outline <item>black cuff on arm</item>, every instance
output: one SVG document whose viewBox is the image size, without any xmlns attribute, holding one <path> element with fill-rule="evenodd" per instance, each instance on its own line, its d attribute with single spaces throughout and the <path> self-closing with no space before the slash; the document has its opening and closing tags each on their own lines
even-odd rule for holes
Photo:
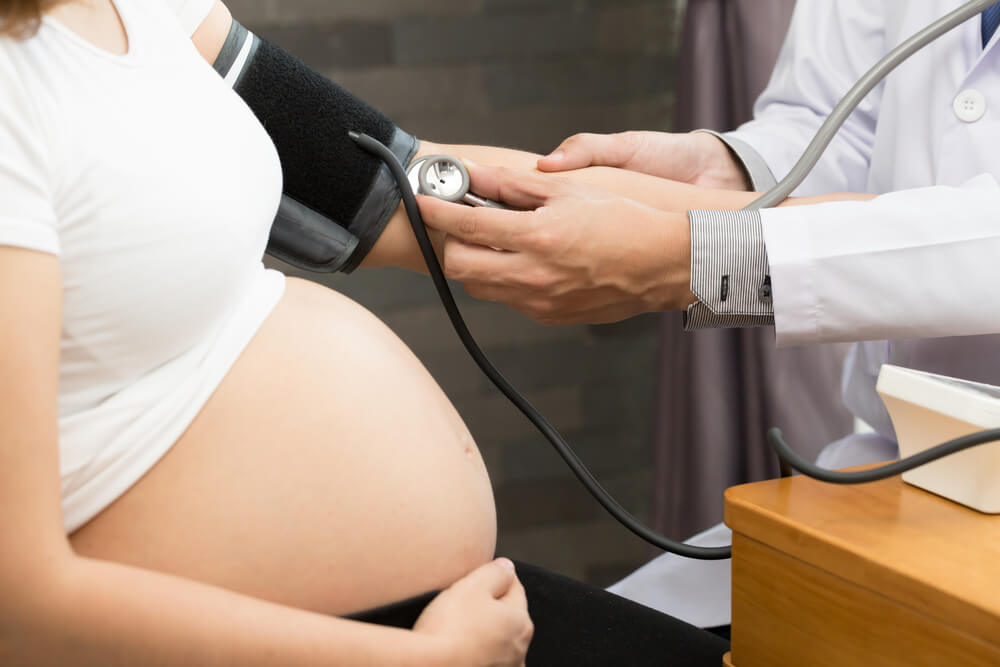
<svg viewBox="0 0 1000 667">
<path fill-rule="evenodd" d="M 388 169 L 381 161 L 359 148 L 348 136 L 349 131 L 367 133 L 387 145 L 406 167 L 419 147 L 416 138 L 400 130 L 386 116 L 319 74 L 273 43 L 258 38 L 235 21 L 215 66 L 248 105 L 268 132 L 278 151 L 284 178 L 284 195 L 347 231 L 356 240 L 348 256 L 328 263 L 328 270 L 351 271 L 358 266 L 378 239 L 399 203 L 400 195 Z M 344 251 L 351 245 L 349 238 L 336 230 L 328 231 L 327 236 L 341 236 L 337 242 Z M 284 259 L 302 249 L 284 247 L 285 258 L 280 252 L 271 253 Z"/>
<path fill-rule="evenodd" d="M 691 235 L 691 290 L 699 299 L 689 307 L 685 317 L 685 330 L 708 328 L 765 326 L 774 324 L 773 304 L 770 274 L 759 211 L 689 211 Z"/>
</svg>

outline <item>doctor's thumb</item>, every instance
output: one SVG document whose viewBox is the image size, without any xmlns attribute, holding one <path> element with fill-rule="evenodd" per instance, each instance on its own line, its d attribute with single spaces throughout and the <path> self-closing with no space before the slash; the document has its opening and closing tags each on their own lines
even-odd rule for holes
<svg viewBox="0 0 1000 667">
<path fill-rule="evenodd" d="M 617 135 L 582 133 L 567 138 L 550 154 L 537 160 L 537 168 L 541 171 L 552 172 L 574 170 L 596 165 L 619 167 L 623 165 L 631 155 L 630 147 L 621 134 Z"/>
</svg>

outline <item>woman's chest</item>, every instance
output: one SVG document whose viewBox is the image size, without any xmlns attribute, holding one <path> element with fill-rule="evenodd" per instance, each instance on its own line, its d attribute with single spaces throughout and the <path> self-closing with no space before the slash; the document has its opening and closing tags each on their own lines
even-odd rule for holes
<svg viewBox="0 0 1000 667">
<path fill-rule="evenodd" d="M 51 173 L 64 288 L 63 329 L 64 381 L 93 381 L 95 370 L 121 379 L 130 379 L 192 347 L 219 323 L 243 292 L 260 263 L 281 190 L 281 170 L 272 142 L 249 110 L 205 63 L 187 58 L 164 58 L 132 67 L 99 67 L 93 62 L 67 63 L 57 84 L 46 88 L 45 119 L 51 142 Z"/>
</svg>

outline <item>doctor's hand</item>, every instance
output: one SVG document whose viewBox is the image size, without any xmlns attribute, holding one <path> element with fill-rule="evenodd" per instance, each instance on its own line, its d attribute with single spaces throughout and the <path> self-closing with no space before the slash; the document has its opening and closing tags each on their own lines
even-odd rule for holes
<svg viewBox="0 0 1000 667">
<path fill-rule="evenodd" d="M 538 170 L 549 172 L 565 171 L 593 166 L 609 166 L 635 171 L 694 185 L 719 189 L 738 190 L 750 190 L 742 168 L 733 157 L 728 147 L 713 135 L 704 132 L 674 133 L 643 131 L 630 131 L 614 134 L 579 134 L 569 137 L 549 155 L 538 160 Z"/>
<path fill-rule="evenodd" d="M 690 227 L 686 215 L 655 209 L 562 177 L 505 168 L 491 168 L 468 164 L 473 192 L 520 210 L 474 208 L 421 195 L 420 208 L 428 226 L 446 233 L 442 261 L 447 276 L 463 283 L 471 296 L 504 303 L 532 318 L 546 324 L 604 323 L 621 320 L 645 312 L 686 308 L 695 299 L 690 290 Z"/>
</svg>

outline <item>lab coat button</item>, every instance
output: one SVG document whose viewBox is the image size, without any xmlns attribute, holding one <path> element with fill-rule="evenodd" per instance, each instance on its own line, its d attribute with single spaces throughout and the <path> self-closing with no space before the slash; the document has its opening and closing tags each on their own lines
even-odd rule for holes
<svg viewBox="0 0 1000 667">
<path fill-rule="evenodd" d="M 953 108 L 956 115 L 959 119 L 967 123 L 975 122 L 981 119 L 986 111 L 986 100 L 984 96 L 980 91 L 972 89 L 968 89 L 959 93 L 955 98 L 953 104 Z"/>
</svg>

